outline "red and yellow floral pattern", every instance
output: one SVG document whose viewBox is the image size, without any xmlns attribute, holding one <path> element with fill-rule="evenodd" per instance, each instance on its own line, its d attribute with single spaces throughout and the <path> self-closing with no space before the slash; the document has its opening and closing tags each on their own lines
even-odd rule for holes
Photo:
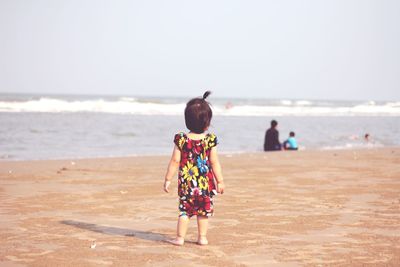
<svg viewBox="0 0 400 267">
<path fill-rule="evenodd" d="M 184 133 L 177 133 L 174 138 L 174 142 L 181 152 L 181 159 L 179 167 L 178 180 L 179 210 L 181 216 L 185 215 L 191 217 L 195 215 L 205 216 L 209 216 L 213 215 L 213 196 L 216 195 L 216 186 L 214 176 L 209 159 L 211 148 L 218 144 L 218 140 L 216 136 L 210 133 L 200 140 L 192 140 Z"/>
</svg>

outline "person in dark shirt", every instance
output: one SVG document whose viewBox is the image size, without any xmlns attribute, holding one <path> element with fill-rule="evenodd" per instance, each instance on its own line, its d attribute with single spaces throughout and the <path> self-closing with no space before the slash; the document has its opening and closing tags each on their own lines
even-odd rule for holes
<svg viewBox="0 0 400 267">
<path fill-rule="evenodd" d="M 277 129 L 276 129 L 278 124 L 276 120 L 272 120 L 271 123 L 271 128 L 270 128 L 266 131 L 264 145 L 264 151 L 272 151 L 281 150 L 281 145 L 279 141 L 279 133 Z"/>
</svg>

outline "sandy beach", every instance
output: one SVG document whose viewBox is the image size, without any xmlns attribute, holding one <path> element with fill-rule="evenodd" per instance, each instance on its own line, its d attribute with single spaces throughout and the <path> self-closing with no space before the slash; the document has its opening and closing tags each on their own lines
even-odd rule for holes
<svg viewBox="0 0 400 267">
<path fill-rule="evenodd" d="M 210 219 L 209 237 L 210 245 L 201 247 L 195 244 L 197 231 L 195 219 L 191 221 L 186 243 L 183 247 L 175 247 L 163 241 L 174 236 L 178 212 L 177 207 L 176 180 L 172 185 L 172 193 L 167 194 L 162 191 L 163 178 L 169 160 L 168 156 L 156 156 L 96 159 L 0 162 L 0 266 L 7 266 L 195 266 L 400 266 L 400 148 L 394 148 L 358 150 L 280 152 L 245 154 L 224 154 L 221 158 L 226 184 L 226 194 L 217 196 L 215 203 L 215 216 Z"/>
</svg>

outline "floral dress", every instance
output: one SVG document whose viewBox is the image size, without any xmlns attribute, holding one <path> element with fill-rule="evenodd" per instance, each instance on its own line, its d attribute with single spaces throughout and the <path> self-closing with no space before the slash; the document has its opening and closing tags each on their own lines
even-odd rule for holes
<svg viewBox="0 0 400 267">
<path fill-rule="evenodd" d="M 213 215 L 213 196 L 216 195 L 216 186 L 214 176 L 209 159 L 211 148 L 217 145 L 217 138 L 214 134 L 208 133 L 203 139 L 197 140 L 192 140 L 184 133 L 177 133 L 174 138 L 174 142 L 181 152 L 181 159 L 179 167 L 178 180 L 178 184 L 179 206 L 180 216 L 186 216 L 191 217 L 194 215 L 205 216 L 209 216 Z"/>
</svg>

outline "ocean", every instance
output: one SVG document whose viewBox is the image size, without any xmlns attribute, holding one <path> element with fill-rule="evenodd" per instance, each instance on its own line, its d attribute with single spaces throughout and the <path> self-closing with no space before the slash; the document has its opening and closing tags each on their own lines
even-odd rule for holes
<svg viewBox="0 0 400 267">
<path fill-rule="evenodd" d="M 164 97 L 100 96 L 50 95 L 0 94 L 0 160 L 72 159 L 79 158 L 130 156 L 143 155 L 166 155 L 172 152 L 174 134 L 181 131 L 187 131 L 184 122 L 183 111 L 188 98 Z M 290 131 L 294 131 L 300 149 L 310 149 L 327 150 L 400 146 L 400 102 L 392 101 L 347 101 L 271 99 L 242 99 L 214 98 L 212 94 L 209 101 L 212 105 L 214 116 L 209 131 L 214 132 L 219 138 L 219 152 L 224 153 L 257 152 L 263 150 L 264 134 L 272 119 L 278 120 L 281 143 L 287 138 Z M 363 140 L 366 133 L 370 135 L 370 141 Z"/>
</svg>

